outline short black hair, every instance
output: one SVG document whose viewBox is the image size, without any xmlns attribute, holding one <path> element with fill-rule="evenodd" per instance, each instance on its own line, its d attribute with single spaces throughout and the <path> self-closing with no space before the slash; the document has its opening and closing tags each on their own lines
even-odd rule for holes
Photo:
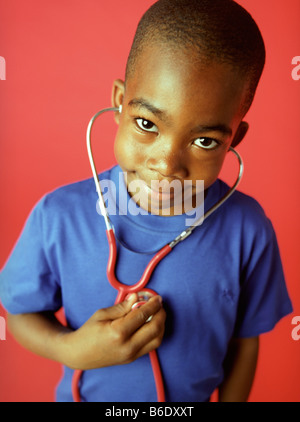
<svg viewBox="0 0 300 422">
<path fill-rule="evenodd" d="M 247 94 L 243 106 L 243 114 L 247 112 L 253 100 L 254 95 L 265 64 L 265 48 L 263 38 L 257 25 L 249 13 L 241 6 L 232 0 L 159 0 L 150 7 L 141 18 L 137 28 L 127 62 L 125 79 L 128 80 L 134 73 L 135 65 L 140 54 L 146 46 L 160 43 L 164 43 L 176 49 L 191 48 L 201 57 L 202 62 L 212 61 L 229 64 L 238 69 L 247 82 Z"/>
</svg>

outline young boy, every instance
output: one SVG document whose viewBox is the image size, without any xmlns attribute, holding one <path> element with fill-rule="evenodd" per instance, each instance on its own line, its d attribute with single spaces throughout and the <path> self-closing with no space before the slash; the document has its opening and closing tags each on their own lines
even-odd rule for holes
<svg viewBox="0 0 300 422">
<path fill-rule="evenodd" d="M 74 369 L 84 370 L 80 382 L 81 401 L 156 401 L 156 392 L 148 352 L 157 349 L 163 377 L 167 401 L 207 401 L 218 386 L 220 401 L 247 401 L 255 371 L 259 334 L 272 329 L 278 320 L 292 310 L 285 284 L 275 235 L 270 222 L 257 202 L 238 191 L 158 264 L 147 286 L 159 294 L 140 307 L 130 310 L 137 299 L 136 294 L 114 307 L 116 292 L 108 283 L 106 275 L 108 249 L 103 218 L 95 210 L 96 195 L 92 179 L 61 188 L 45 196 L 34 209 L 1 276 L 1 299 L 8 312 L 9 328 L 20 343 L 34 352 L 64 364 L 65 371 L 57 391 L 57 401 L 72 401 L 71 384 Z M 101 180 L 112 182 L 117 191 L 108 193 L 108 202 L 116 201 L 116 210 L 120 210 L 119 198 L 125 198 L 128 203 L 134 198 L 133 192 L 128 193 L 129 185 L 137 181 L 144 181 L 135 205 L 140 212 L 110 215 L 118 241 L 117 277 L 122 283 L 133 284 L 138 281 L 154 251 L 173 240 L 185 227 L 188 210 L 182 202 L 179 213 L 171 193 L 154 189 L 151 182 L 179 182 L 183 192 L 184 182 L 189 181 L 192 195 L 195 200 L 197 180 L 204 180 L 205 196 L 204 206 L 206 211 L 226 193 L 228 187 L 217 178 L 230 146 L 238 146 L 249 128 L 243 119 L 251 104 L 264 64 L 265 53 L 263 41 L 255 23 L 244 9 L 231 0 L 160 0 L 151 7 L 140 21 L 127 64 L 125 82 L 116 79 L 113 86 L 112 101 L 114 107 L 122 106 L 122 112 L 114 114 L 119 127 L 115 142 L 115 155 L 119 165 L 99 175 Z M 54 313 L 63 306 L 68 324 L 65 328 L 56 320 Z M 166 198 L 170 201 L 166 216 L 164 203 Z"/>
</svg>

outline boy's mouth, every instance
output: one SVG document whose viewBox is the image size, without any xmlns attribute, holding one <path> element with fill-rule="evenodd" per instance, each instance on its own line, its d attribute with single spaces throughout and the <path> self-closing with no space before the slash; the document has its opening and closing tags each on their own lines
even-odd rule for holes
<svg viewBox="0 0 300 422">
<path fill-rule="evenodd" d="M 156 209 L 167 208 L 178 206 L 182 209 L 184 201 L 192 197 L 194 193 L 194 189 L 191 181 L 186 181 L 182 182 L 178 178 L 171 181 L 165 179 L 159 180 L 152 180 L 147 182 L 136 174 L 130 177 L 131 181 L 127 180 L 127 185 L 128 191 L 133 197 L 137 199 L 141 206 L 148 209 L 152 208 Z"/>
<path fill-rule="evenodd" d="M 158 186 L 158 185 L 157 181 L 152 181 L 150 186 L 146 184 L 145 183 L 145 188 L 147 192 L 148 195 L 150 195 L 152 200 L 161 201 L 169 201 L 174 199 L 175 195 L 175 190 L 170 188 L 166 186 L 163 188 Z"/>
</svg>

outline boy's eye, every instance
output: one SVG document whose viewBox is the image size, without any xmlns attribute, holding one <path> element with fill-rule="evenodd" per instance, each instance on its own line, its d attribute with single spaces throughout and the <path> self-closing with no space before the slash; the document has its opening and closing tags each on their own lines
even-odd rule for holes
<svg viewBox="0 0 300 422">
<path fill-rule="evenodd" d="M 158 129 L 155 124 L 148 120 L 141 118 L 137 118 L 136 121 L 138 126 L 143 130 L 149 132 L 158 132 Z"/>
<path fill-rule="evenodd" d="M 202 138 L 197 138 L 194 142 L 194 144 L 204 149 L 212 149 L 216 147 L 219 143 L 215 140 L 211 138 L 208 138 L 204 137 Z"/>
</svg>

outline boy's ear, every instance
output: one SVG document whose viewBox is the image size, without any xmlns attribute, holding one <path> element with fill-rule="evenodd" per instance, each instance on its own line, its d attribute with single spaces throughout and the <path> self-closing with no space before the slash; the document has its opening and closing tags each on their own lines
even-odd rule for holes
<svg viewBox="0 0 300 422">
<path fill-rule="evenodd" d="M 247 122 L 243 121 L 239 124 L 239 126 L 232 141 L 231 146 L 232 147 L 234 148 L 235 147 L 242 141 L 246 134 L 249 128 L 249 124 Z"/>
<path fill-rule="evenodd" d="M 125 89 L 125 82 L 120 79 L 118 79 L 113 82 L 112 95 L 111 99 L 113 108 L 114 107 L 118 107 L 122 105 Z M 115 114 L 115 120 L 117 124 L 119 124 L 120 114 L 121 113 L 117 112 Z"/>
</svg>

